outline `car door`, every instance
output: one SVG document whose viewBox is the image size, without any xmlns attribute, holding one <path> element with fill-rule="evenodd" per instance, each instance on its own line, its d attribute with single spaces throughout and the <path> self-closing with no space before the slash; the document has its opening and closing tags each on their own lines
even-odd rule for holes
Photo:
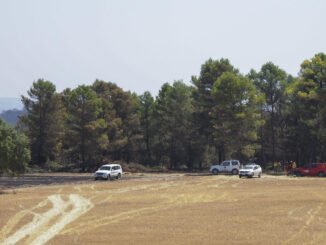
<svg viewBox="0 0 326 245">
<path fill-rule="evenodd" d="M 232 167 L 231 165 L 231 170 L 229 171 L 232 171 L 234 169 L 238 169 L 239 171 L 239 165 L 240 165 L 238 161 L 231 161 Z"/>
<path fill-rule="evenodd" d="M 117 167 L 115 166 L 114 165 L 111 169 L 111 176 L 115 177 L 116 175 L 117 177 Z"/>
<path fill-rule="evenodd" d="M 224 173 L 232 171 L 229 169 L 231 168 L 231 164 L 230 161 L 225 161 L 221 163 L 222 167 L 222 170 Z"/>
<path fill-rule="evenodd" d="M 262 169 L 259 165 L 258 168 L 258 174 L 262 175 Z"/>
<path fill-rule="evenodd" d="M 309 173 L 310 176 L 314 176 L 318 175 L 318 173 L 317 164 L 311 164 L 311 167 Z"/>
<path fill-rule="evenodd" d="M 303 174 L 303 175 L 307 175 L 305 176 L 310 175 L 311 175 L 310 171 L 311 167 L 310 165 L 306 165 L 305 167 L 304 165 Z"/>
<path fill-rule="evenodd" d="M 254 174 L 254 176 L 258 176 L 259 172 L 259 167 L 258 166 L 254 166 L 253 170 Z"/>
<path fill-rule="evenodd" d="M 121 166 L 117 166 L 116 169 L 117 173 L 117 177 L 119 174 L 122 174 Z"/>
</svg>

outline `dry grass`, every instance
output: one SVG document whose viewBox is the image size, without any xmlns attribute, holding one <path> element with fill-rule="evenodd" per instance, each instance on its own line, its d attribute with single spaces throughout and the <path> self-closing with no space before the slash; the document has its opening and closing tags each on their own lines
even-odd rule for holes
<svg viewBox="0 0 326 245">
<path fill-rule="evenodd" d="M 144 174 L 143 178 L 108 182 L 104 181 L 35 187 L 20 189 L 16 195 L 0 194 L 0 244 L 10 244 L 15 242 L 22 244 L 148 244 L 324 244 L 326 236 L 324 231 L 326 226 L 326 178 L 296 178 L 277 176 L 264 176 L 260 179 L 240 179 L 235 176 L 188 176 L 181 174 Z"/>
</svg>

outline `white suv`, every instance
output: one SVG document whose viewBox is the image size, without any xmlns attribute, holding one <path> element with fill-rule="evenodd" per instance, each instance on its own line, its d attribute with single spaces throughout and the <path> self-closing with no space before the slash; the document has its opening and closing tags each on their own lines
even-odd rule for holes
<svg viewBox="0 0 326 245">
<path fill-rule="evenodd" d="M 223 161 L 220 165 L 212 165 L 210 169 L 210 172 L 215 175 L 219 174 L 220 173 L 231 173 L 234 175 L 238 174 L 239 173 L 240 163 L 238 160 L 225 160 L 227 161 Z"/>
<path fill-rule="evenodd" d="M 122 176 L 122 169 L 120 165 L 118 164 L 108 164 L 100 167 L 94 174 L 94 178 L 95 180 L 100 179 L 112 180 L 113 178 L 120 179 Z"/>
<path fill-rule="evenodd" d="M 239 174 L 239 178 L 241 178 L 243 176 L 247 176 L 249 178 L 253 178 L 251 177 L 257 176 L 259 178 L 261 177 L 262 171 L 261 167 L 259 165 L 255 164 L 256 165 L 246 165 L 240 170 Z"/>
</svg>

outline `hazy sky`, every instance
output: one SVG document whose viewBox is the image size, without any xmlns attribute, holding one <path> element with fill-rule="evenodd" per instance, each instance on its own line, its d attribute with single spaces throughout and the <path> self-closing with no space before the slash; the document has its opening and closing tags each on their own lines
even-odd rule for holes
<svg viewBox="0 0 326 245">
<path fill-rule="evenodd" d="M 245 74 L 252 68 L 259 70 L 264 63 L 271 61 L 293 75 L 297 75 L 301 62 L 312 57 L 319 52 L 326 52 L 326 0 L 237 0 L 214 1 L 200 0 L 196 1 L 186 0 L 120 0 L 112 1 L 90 0 L 86 1 L 78 0 L 37 0 L 0 0 L 0 97 L 18 97 L 26 92 L 37 78 L 43 78 L 54 83 L 59 93 L 66 87 L 74 88 L 81 84 L 92 84 L 96 78 L 116 83 L 125 90 L 141 93 L 147 90 L 156 95 L 163 83 L 181 79 L 186 83 L 190 82 L 191 75 L 198 75 L 202 64 L 210 57 L 214 59 L 229 58 L 232 64 Z"/>
</svg>

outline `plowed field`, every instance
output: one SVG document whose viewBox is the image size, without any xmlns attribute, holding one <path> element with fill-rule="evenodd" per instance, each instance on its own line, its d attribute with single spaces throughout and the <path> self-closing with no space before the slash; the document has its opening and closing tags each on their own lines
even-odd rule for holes
<svg viewBox="0 0 326 245">
<path fill-rule="evenodd" d="M 151 244 L 326 244 L 326 178 L 305 178 L 264 176 L 260 178 L 248 179 L 235 176 L 223 176 L 176 174 L 145 174 L 140 176 L 135 175 L 120 181 L 94 181 L 87 179 L 80 182 L 62 182 L 46 185 L 10 188 L 8 184 L 0 186 L 0 244 Z"/>
</svg>

